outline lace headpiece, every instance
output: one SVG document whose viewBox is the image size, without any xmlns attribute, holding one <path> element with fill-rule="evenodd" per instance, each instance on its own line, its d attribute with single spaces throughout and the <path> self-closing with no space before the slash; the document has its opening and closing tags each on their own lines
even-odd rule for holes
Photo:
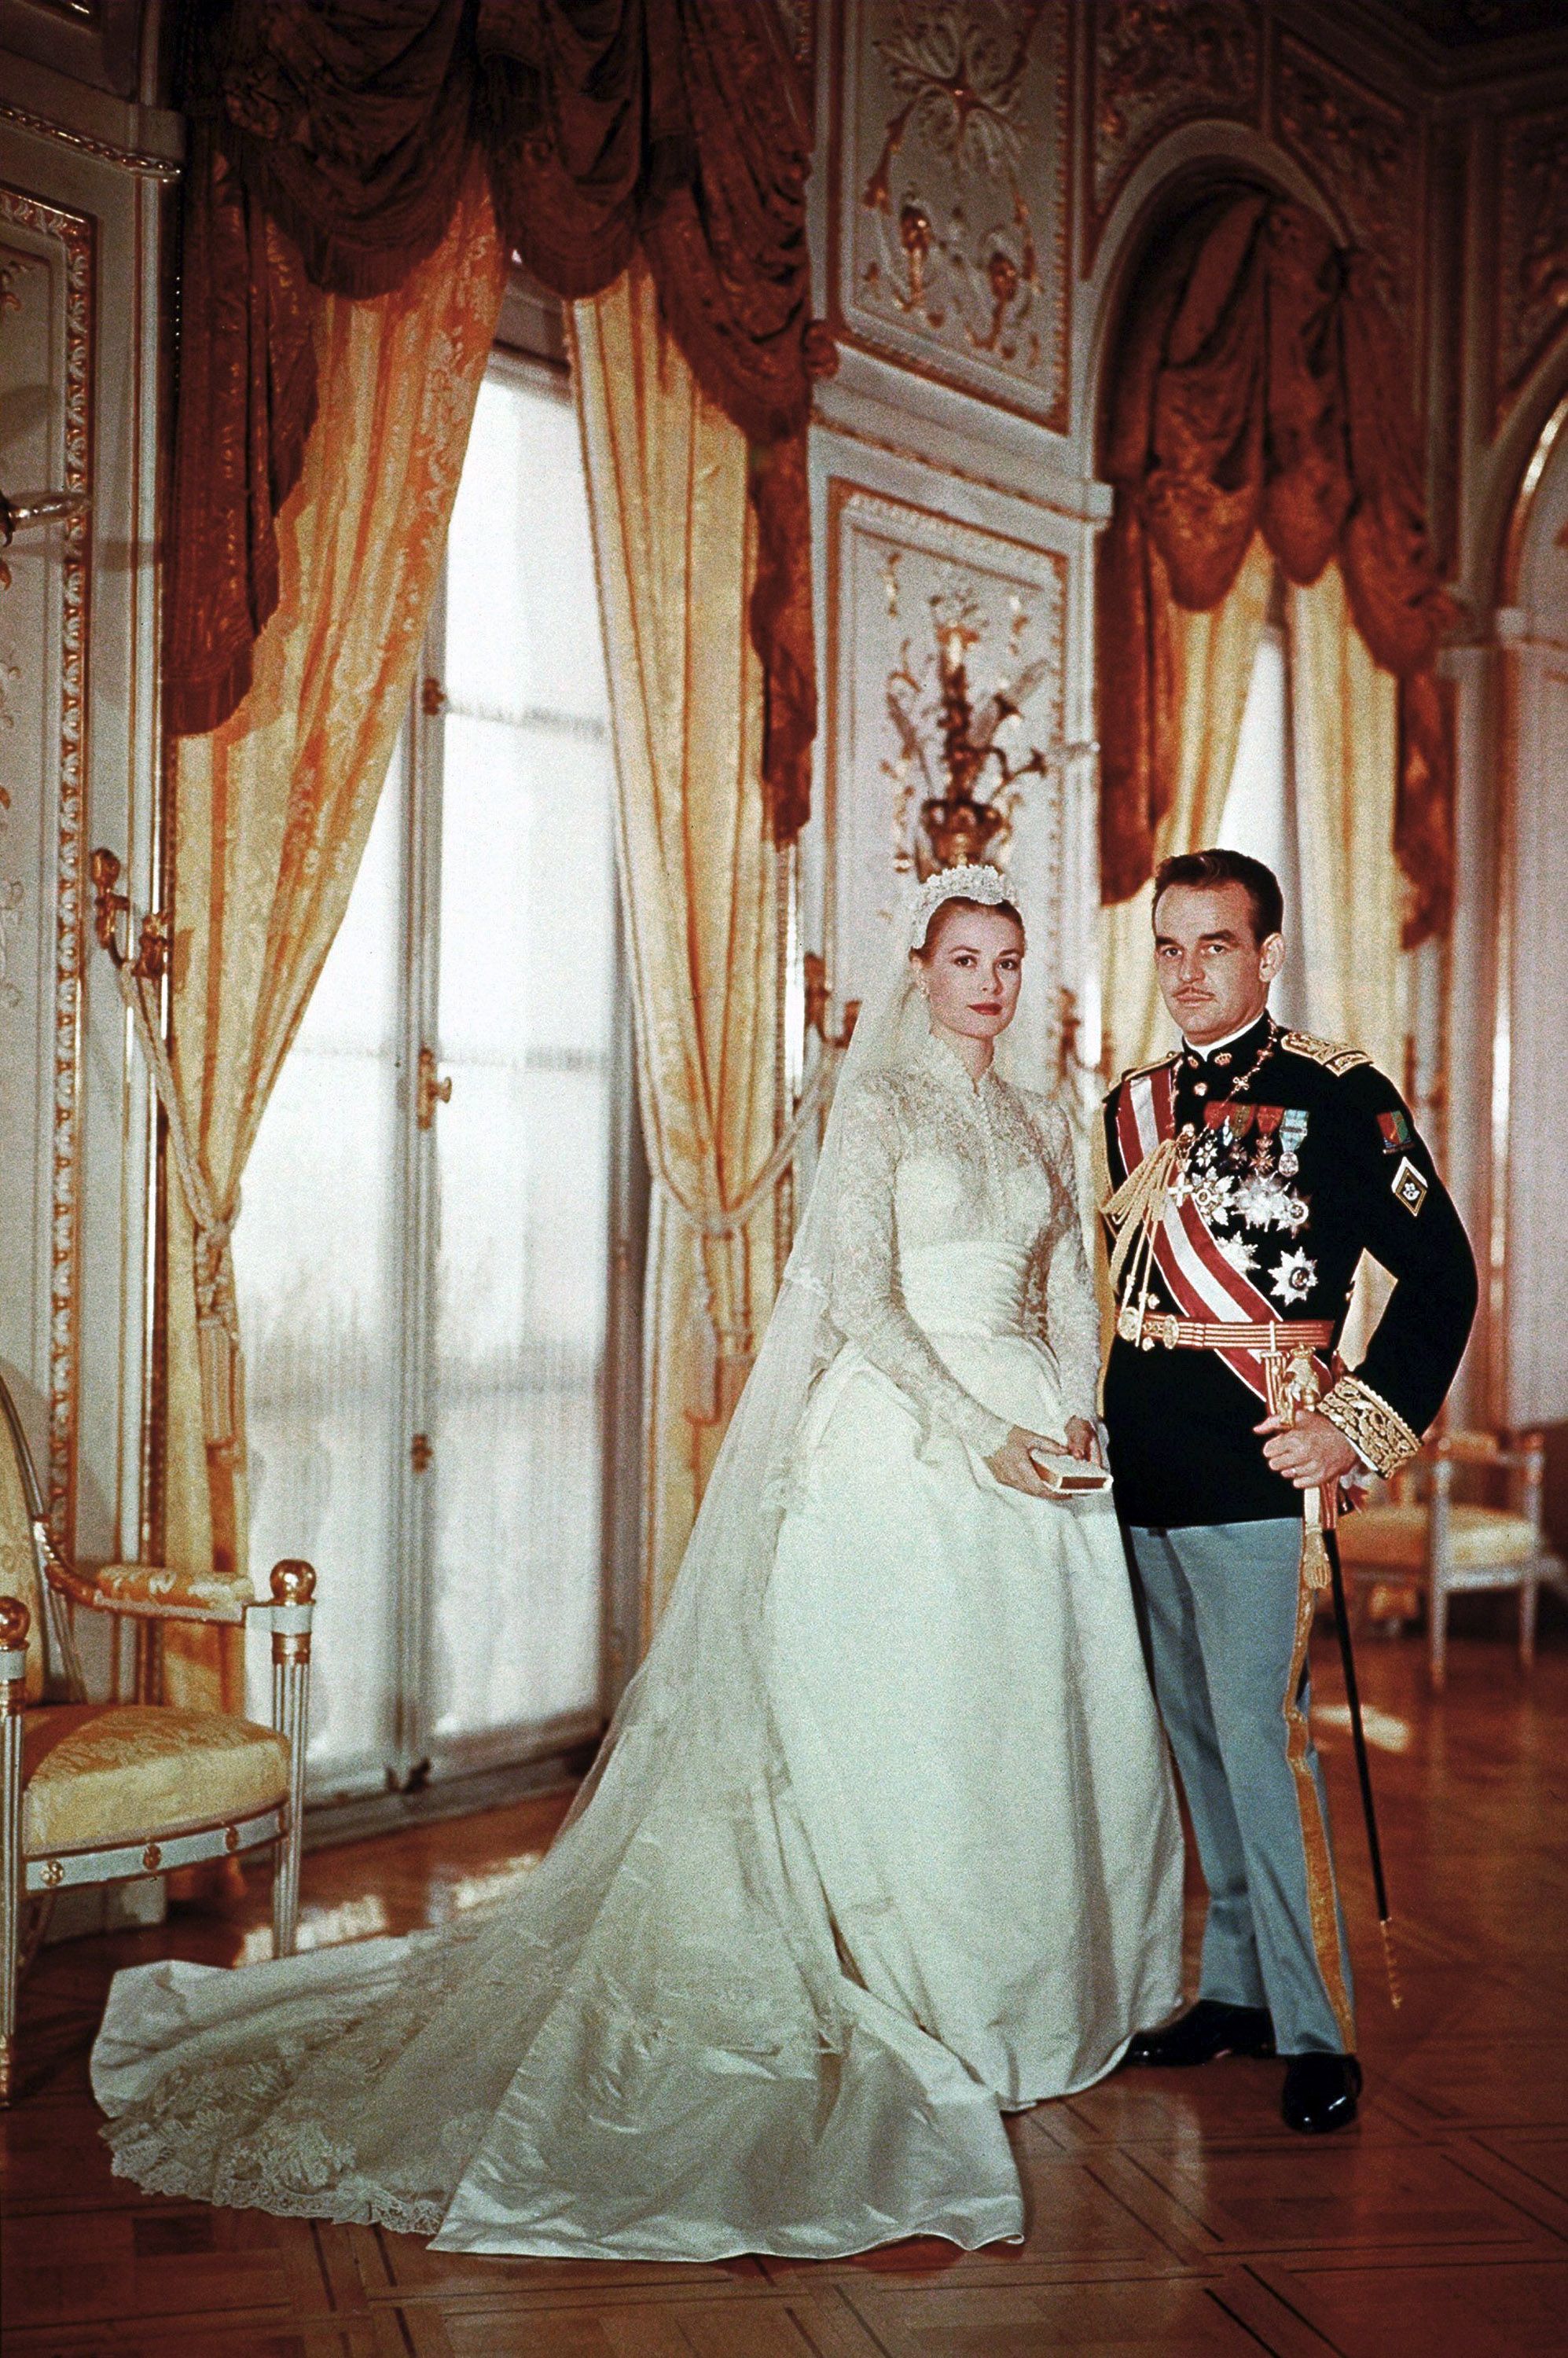
<svg viewBox="0 0 1568 2358">
<path fill-rule="evenodd" d="M 935 909 L 947 900 L 960 898 L 994 907 L 1011 900 L 1008 883 L 999 870 L 988 863 L 962 865 L 935 871 L 920 888 L 912 905 L 910 923 L 910 948 L 916 951 L 924 946 Z"/>
</svg>

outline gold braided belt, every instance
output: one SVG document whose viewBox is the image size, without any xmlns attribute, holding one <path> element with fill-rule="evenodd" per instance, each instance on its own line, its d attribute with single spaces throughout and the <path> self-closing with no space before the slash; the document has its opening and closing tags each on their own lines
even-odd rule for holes
<svg viewBox="0 0 1568 2358">
<path fill-rule="evenodd" d="M 1331 1347 L 1334 1335 L 1333 1325 L 1325 1321 L 1215 1322 L 1186 1319 L 1172 1314 L 1140 1310 L 1135 1304 L 1124 1303 L 1117 1315 L 1118 1336 L 1145 1348 L 1242 1350 L 1268 1357 L 1291 1357 Z"/>
</svg>

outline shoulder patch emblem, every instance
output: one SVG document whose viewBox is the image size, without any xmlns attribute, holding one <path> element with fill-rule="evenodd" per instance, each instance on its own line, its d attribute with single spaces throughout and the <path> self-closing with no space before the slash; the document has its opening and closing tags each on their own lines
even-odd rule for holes
<svg viewBox="0 0 1568 2358">
<path fill-rule="evenodd" d="M 1353 1069 L 1371 1063 L 1372 1059 L 1366 1052 L 1347 1045 L 1328 1041 L 1303 1032 L 1288 1030 L 1281 1033 L 1280 1045 L 1286 1051 L 1299 1055 L 1318 1065 L 1337 1077 Z"/>
<path fill-rule="evenodd" d="M 1400 1163 L 1392 1182 L 1392 1194 L 1414 1217 L 1420 1214 L 1429 1190 L 1427 1179 L 1409 1158 L 1405 1157 Z"/>
</svg>

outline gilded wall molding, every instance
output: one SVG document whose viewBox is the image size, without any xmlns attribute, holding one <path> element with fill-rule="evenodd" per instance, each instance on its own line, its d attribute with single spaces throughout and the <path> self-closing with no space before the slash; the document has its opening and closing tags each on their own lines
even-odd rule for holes
<svg viewBox="0 0 1568 2358">
<path fill-rule="evenodd" d="M 49 1148 L 49 1256 L 48 1374 L 47 1505 L 51 1534 L 67 1555 L 73 1552 L 80 1350 L 79 1309 L 82 905 L 82 861 L 85 823 L 90 518 L 84 514 L 61 525 L 57 546 L 59 581 L 58 763 L 53 835 L 55 895 L 50 960 L 52 1106 Z M 91 494 L 92 487 L 92 417 L 94 370 L 94 223 L 91 217 L 0 184 L 0 228 L 27 232 L 59 246 L 63 267 L 63 489 Z"/>
<path fill-rule="evenodd" d="M 80 131 L 7 101 L 0 100 L 0 123 L 55 141 L 117 168 L 162 184 L 178 181 L 184 168 L 179 161 L 147 151 L 132 148 Z"/>
<path fill-rule="evenodd" d="M 836 338 L 1065 433 L 1069 401 L 1072 55 L 1075 12 L 1057 0 L 848 0 L 836 20 L 830 152 L 829 319 Z"/>
</svg>

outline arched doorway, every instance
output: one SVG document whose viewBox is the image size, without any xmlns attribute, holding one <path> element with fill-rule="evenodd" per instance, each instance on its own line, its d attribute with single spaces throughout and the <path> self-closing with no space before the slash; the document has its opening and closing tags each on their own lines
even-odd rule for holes
<svg viewBox="0 0 1568 2358">
<path fill-rule="evenodd" d="M 1348 588 L 1340 559 L 1358 566 L 1345 523 L 1368 492 L 1349 421 L 1370 421 L 1401 449 L 1419 449 L 1410 367 L 1383 288 L 1318 207 L 1252 178 L 1230 178 L 1182 190 L 1180 204 L 1152 223 L 1117 305 L 1103 370 L 1098 465 L 1117 501 L 1099 559 L 1097 621 L 1105 930 L 1102 1025 L 1108 1069 L 1158 1055 L 1169 1041 L 1148 966 L 1149 875 L 1163 854 L 1219 841 L 1265 859 L 1285 883 L 1292 957 L 1276 999 L 1284 1019 L 1366 1048 L 1396 1082 L 1411 1087 L 1414 972 L 1400 949 L 1405 883 L 1395 856 L 1404 670 L 1412 665 L 1376 618 L 1377 600 Z M 1415 579 L 1400 591 L 1435 603 L 1434 584 Z M 1379 373 L 1347 356 L 1376 348 L 1387 364 Z"/>
</svg>

